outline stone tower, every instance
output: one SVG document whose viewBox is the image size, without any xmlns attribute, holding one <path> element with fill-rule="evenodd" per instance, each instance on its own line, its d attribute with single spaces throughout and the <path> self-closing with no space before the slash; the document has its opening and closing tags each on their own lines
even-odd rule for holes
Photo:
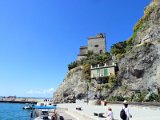
<svg viewBox="0 0 160 120">
<path fill-rule="evenodd" d="M 98 34 L 94 37 L 89 37 L 88 40 L 88 51 L 93 51 L 93 53 L 99 54 L 107 52 L 106 51 L 106 35 L 103 33 L 99 33 L 101 34 Z"/>
<path fill-rule="evenodd" d="M 158 5 L 160 5 L 160 0 L 153 0 L 154 3 Z"/>
<path fill-rule="evenodd" d="M 107 52 L 106 51 L 106 35 L 103 33 L 99 33 L 101 34 L 98 34 L 94 37 L 88 37 L 88 46 L 81 46 L 80 49 L 80 54 L 79 52 L 77 60 L 82 60 L 80 59 L 86 58 L 86 57 L 88 53 L 88 51 L 92 51 L 94 53 L 99 54 Z"/>
</svg>

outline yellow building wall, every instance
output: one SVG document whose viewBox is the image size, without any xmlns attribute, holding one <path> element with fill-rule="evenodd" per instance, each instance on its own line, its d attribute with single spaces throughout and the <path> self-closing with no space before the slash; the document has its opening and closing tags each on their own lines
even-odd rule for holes
<svg viewBox="0 0 160 120">
<path fill-rule="evenodd" d="M 96 69 L 91 69 L 91 78 L 100 77 L 106 76 L 104 74 L 104 68 L 98 68 Z M 111 67 L 107 68 L 106 66 L 108 74 L 106 75 L 108 76 L 112 74 L 115 75 L 115 67 Z"/>
</svg>

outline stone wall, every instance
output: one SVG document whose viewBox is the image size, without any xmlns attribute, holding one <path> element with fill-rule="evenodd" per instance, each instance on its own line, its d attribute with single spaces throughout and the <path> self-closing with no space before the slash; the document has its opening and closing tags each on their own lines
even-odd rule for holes
<svg viewBox="0 0 160 120">
<path fill-rule="evenodd" d="M 160 5 L 160 0 L 153 0 L 155 4 L 159 5 L 158 4 Z"/>
<path fill-rule="evenodd" d="M 80 55 L 86 55 L 88 52 L 88 47 L 84 46 L 81 46 L 80 49 Z"/>
</svg>

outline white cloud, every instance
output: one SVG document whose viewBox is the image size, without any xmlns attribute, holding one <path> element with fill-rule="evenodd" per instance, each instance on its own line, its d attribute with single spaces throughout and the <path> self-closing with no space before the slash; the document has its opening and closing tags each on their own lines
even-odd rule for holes
<svg viewBox="0 0 160 120">
<path fill-rule="evenodd" d="M 40 96 L 53 95 L 54 89 L 55 88 L 50 88 L 50 89 L 36 90 L 30 90 L 26 92 L 28 94 L 34 96 L 34 95 L 37 96 L 37 95 Z"/>
</svg>

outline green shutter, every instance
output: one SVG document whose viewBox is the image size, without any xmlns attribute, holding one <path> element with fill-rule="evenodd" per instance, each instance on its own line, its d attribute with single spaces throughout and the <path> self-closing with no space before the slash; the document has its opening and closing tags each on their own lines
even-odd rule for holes
<svg viewBox="0 0 160 120">
<path fill-rule="evenodd" d="M 101 76 L 100 75 L 100 69 L 97 69 L 97 77 Z"/>
<path fill-rule="evenodd" d="M 104 68 L 104 76 L 108 76 L 108 69 L 106 68 Z"/>
</svg>

